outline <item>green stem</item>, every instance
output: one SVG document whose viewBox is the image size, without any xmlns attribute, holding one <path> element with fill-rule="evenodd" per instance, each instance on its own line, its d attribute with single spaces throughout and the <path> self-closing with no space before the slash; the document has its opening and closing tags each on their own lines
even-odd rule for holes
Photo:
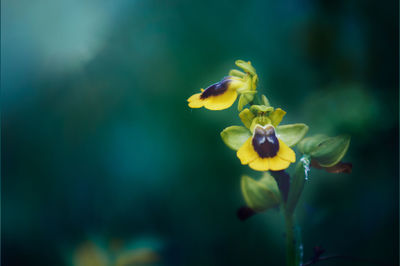
<svg viewBox="0 0 400 266">
<path fill-rule="evenodd" d="M 286 233 L 286 262 L 287 266 L 295 266 L 296 264 L 296 250 L 295 245 L 294 230 L 294 226 L 293 215 L 291 214 L 287 214 L 285 215 Z"/>
</svg>

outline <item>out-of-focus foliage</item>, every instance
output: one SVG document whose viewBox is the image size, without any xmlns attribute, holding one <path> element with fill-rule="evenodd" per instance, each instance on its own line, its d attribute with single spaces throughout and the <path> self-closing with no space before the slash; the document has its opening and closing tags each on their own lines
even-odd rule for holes
<svg viewBox="0 0 400 266">
<path fill-rule="evenodd" d="M 352 136 L 351 148 L 342 160 L 353 162 L 353 174 L 331 175 L 325 171 L 313 169 L 296 210 L 302 228 L 305 261 L 313 255 L 312 246 L 321 245 L 330 253 L 380 259 L 392 264 L 397 263 L 398 243 L 398 81 L 397 77 L 398 43 L 397 2 L 393 1 L 201 1 L 104 1 L 53 1 L 3 0 L 1 8 L 2 169 L 2 265 L 62 265 L 71 260 L 70 253 L 93 235 L 125 242 L 151 237 L 164 244 L 157 251 L 160 265 L 283 265 L 285 256 L 282 220 L 273 209 L 242 222 L 236 218 L 236 209 L 245 204 L 241 196 L 240 177 L 245 174 L 259 178 L 255 172 L 237 162 L 234 153 L 225 147 L 218 133 L 228 126 L 241 124 L 234 108 L 218 112 L 188 109 L 186 99 L 201 88 L 218 81 L 239 57 L 251 61 L 260 77 L 257 89 L 277 107 L 283 107 L 287 114 L 281 125 L 302 121 L 311 128 L 305 137 L 321 133 L 330 136 L 346 133 Z M 357 265 L 352 261 L 340 265 Z"/>
</svg>

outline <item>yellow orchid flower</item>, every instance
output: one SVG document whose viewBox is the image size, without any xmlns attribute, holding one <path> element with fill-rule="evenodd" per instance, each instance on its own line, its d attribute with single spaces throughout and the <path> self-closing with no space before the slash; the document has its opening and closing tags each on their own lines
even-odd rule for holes
<svg viewBox="0 0 400 266">
<path fill-rule="evenodd" d="M 212 85 L 203 90 L 199 93 L 193 95 L 188 99 L 189 107 L 194 108 L 199 108 L 204 107 L 210 110 L 221 110 L 226 109 L 233 105 L 238 95 L 238 91 L 249 90 L 249 83 L 240 78 L 232 76 L 228 76 L 223 79 L 219 82 Z"/>
<path fill-rule="evenodd" d="M 245 141 L 243 145 L 237 150 L 237 156 L 243 165 L 248 164 L 250 168 L 259 171 L 266 171 L 270 170 L 275 171 L 283 170 L 289 167 L 291 163 L 295 162 L 296 159 L 294 151 L 286 144 L 282 140 L 278 139 L 275 133 L 275 128 L 270 124 L 264 126 L 258 125 L 255 126 L 253 135 Z"/>
<path fill-rule="evenodd" d="M 242 60 L 238 60 L 234 63 L 245 71 L 243 72 L 235 69 L 230 71 L 228 76 L 224 78 L 220 81 L 206 88 L 205 90 L 201 89 L 201 92 L 193 95 L 188 99 L 189 107 L 194 108 L 199 108 L 204 107 L 210 110 L 221 110 L 229 108 L 236 100 L 239 94 L 243 94 L 239 102 L 239 110 L 243 109 L 243 106 L 252 101 L 256 92 L 256 88 L 258 81 L 258 77 L 253 66 L 252 67 L 251 62 L 246 62 Z"/>
</svg>

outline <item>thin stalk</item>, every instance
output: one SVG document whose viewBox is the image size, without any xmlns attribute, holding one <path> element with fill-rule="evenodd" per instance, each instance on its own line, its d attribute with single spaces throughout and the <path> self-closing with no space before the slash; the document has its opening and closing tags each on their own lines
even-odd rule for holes
<svg viewBox="0 0 400 266">
<path fill-rule="evenodd" d="M 296 252 L 294 234 L 294 226 L 293 215 L 291 214 L 287 214 L 285 215 L 286 235 L 286 262 L 287 266 L 295 266 L 296 264 Z"/>
</svg>

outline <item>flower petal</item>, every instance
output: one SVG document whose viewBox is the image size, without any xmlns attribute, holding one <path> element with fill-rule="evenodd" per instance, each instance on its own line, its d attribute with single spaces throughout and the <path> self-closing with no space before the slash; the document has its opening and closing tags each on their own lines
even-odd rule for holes
<svg viewBox="0 0 400 266">
<path fill-rule="evenodd" d="M 189 99 L 188 97 L 189 107 L 194 108 L 200 108 L 204 106 L 205 102 L 204 100 L 200 98 L 201 93 L 199 93 L 192 95 Z"/>
<path fill-rule="evenodd" d="M 268 171 L 270 169 L 269 166 L 270 162 L 268 161 L 272 158 L 262 158 L 258 157 L 258 158 L 249 164 L 249 167 L 253 169 L 253 170 L 262 171 Z"/>
<path fill-rule="evenodd" d="M 204 99 L 204 107 L 211 110 L 221 110 L 226 109 L 233 105 L 236 99 L 238 94 L 237 94 L 236 90 L 234 90 L 228 89 L 227 91 L 220 95 L 214 96 Z"/>
<path fill-rule="evenodd" d="M 277 154 L 277 156 L 287 161 L 292 162 L 292 163 L 296 161 L 296 157 L 294 151 L 289 147 L 281 140 L 279 138 L 279 146 L 280 146 L 279 150 Z"/>
<path fill-rule="evenodd" d="M 269 164 L 270 170 L 277 171 L 285 169 L 289 167 L 290 163 L 289 161 L 283 159 L 278 156 L 276 156 L 274 157 L 269 159 Z"/>
<path fill-rule="evenodd" d="M 252 145 L 252 137 L 250 137 L 239 149 L 237 152 L 237 156 L 240 160 L 243 165 L 251 162 L 260 157 L 257 154 Z"/>
</svg>

